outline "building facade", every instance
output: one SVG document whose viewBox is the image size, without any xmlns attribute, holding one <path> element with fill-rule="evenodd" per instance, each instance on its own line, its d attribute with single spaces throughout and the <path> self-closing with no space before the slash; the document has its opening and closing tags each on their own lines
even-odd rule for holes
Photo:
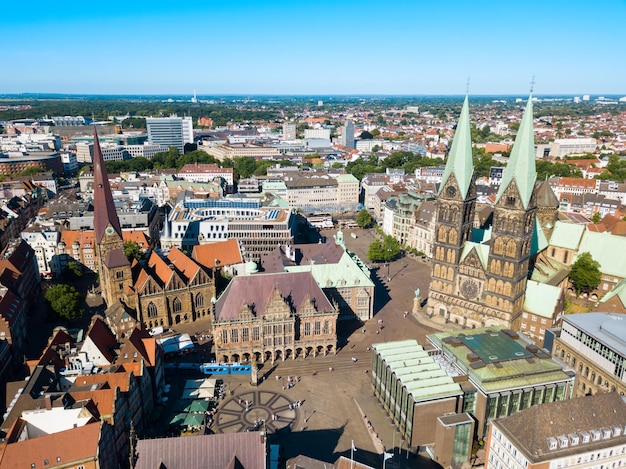
<svg viewBox="0 0 626 469">
<path fill-rule="evenodd" d="M 216 357 L 218 361 L 229 362 L 265 362 L 336 353 L 337 341 L 336 325 L 338 313 L 319 287 L 310 272 L 263 274 L 235 277 L 221 295 L 215 304 L 213 330 Z"/>
<path fill-rule="evenodd" d="M 493 420 L 486 448 L 486 469 L 534 469 L 557 468 L 605 468 L 624 467 L 626 459 L 626 404 L 621 396 L 616 393 L 609 393 L 535 406 L 508 417 Z"/>
<path fill-rule="evenodd" d="M 614 314 L 598 312 L 564 316 L 560 333 L 554 340 L 552 351 L 554 357 L 561 360 L 577 374 L 576 384 L 574 393 L 577 397 L 615 391 L 621 394 L 626 394 L 626 375 L 625 371 L 626 359 L 626 316 L 619 314 Z"/>
<path fill-rule="evenodd" d="M 146 122 L 148 134 L 148 142 L 152 144 L 164 146 L 165 148 L 174 147 L 182 154 L 186 143 L 193 143 L 193 122 L 191 117 L 182 117 L 172 116 L 165 118 L 147 118 Z"/>
<path fill-rule="evenodd" d="M 532 99 L 529 99 L 515 143 L 496 198 L 490 242 L 476 242 L 472 237 L 476 199 L 476 192 L 470 136 L 469 107 L 466 97 L 442 181 L 437 201 L 437 216 L 432 275 L 429 292 L 428 313 L 445 321 L 457 323 L 467 327 L 482 327 L 490 325 L 500 325 L 517 330 L 520 323 L 531 256 L 531 245 L 537 229 L 535 213 L 537 209 L 535 191 L 536 176 L 534 150 Z"/>
<path fill-rule="evenodd" d="M 262 255 L 270 253 L 281 245 L 292 244 L 295 217 L 289 209 L 261 207 L 260 200 L 242 199 L 225 199 L 217 200 L 195 199 L 184 199 L 177 204 L 168 216 L 164 224 L 160 239 L 162 249 L 177 247 L 190 252 L 195 245 L 237 238 L 241 243 L 242 253 L 245 259 L 258 262 Z"/>
</svg>

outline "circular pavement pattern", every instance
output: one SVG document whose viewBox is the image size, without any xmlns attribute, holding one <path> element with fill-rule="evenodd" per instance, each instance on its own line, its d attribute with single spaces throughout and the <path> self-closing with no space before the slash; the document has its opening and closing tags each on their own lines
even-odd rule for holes
<svg viewBox="0 0 626 469">
<path fill-rule="evenodd" d="M 297 420 L 299 415 L 298 409 L 291 400 L 284 395 L 268 391 L 255 390 L 237 395 L 226 400 L 219 407 L 215 424 L 216 433 L 229 433 L 258 430 L 264 421 L 267 431 L 272 433 L 294 424 Z"/>
</svg>

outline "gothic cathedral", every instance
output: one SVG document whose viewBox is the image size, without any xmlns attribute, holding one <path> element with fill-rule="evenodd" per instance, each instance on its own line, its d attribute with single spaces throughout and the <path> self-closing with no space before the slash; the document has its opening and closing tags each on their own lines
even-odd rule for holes
<svg viewBox="0 0 626 469">
<path fill-rule="evenodd" d="M 473 232 L 476 191 L 472 153 L 468 101 L 466 96 L 442 180 L 437 200 L 436 225 L 433 265 L 428 302 L 428 313 L 434 318 L 472 328 L 500 325 L 517 330 L 522 314 L 527 280 L 536 239 L 541 228 L 536 219 L 537 208 L 535 190 L 536 177 L 533 128 L 532 96 L 528 101 L 512 151 L 497 194 L 491 230 L 486 230 L 482 239 L 477 239 L 478 232 Z"/>
</svg>

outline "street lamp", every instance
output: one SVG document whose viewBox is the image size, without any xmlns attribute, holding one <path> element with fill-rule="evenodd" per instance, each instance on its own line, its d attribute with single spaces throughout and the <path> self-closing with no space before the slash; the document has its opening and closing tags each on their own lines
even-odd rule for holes
<svg viewBox="0 0 626 469">
<path fill-rule="evenodd" d="M 391 247 L 388 247 L 387 250 L 387 257 L 386 255 L 388 271 L 387 274 L 388 282 L 390 279 L 390 261 L 391 251 Z"/>
</svg>

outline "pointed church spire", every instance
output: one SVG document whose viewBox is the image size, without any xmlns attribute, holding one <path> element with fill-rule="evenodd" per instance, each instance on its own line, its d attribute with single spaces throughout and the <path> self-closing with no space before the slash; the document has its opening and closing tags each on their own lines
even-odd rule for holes
<svg viewBox="0 0 626 469">
<path fill-rule="evenodd" d="M 94 149 L 93 153 L 94 173 L 94 226 L 96 242 L 100 243 L 105 233 L 109 224 L 115 232 L 122 238 L 122 233 L 115 207 L 107 174 L 97 133 L 95 125 L 94 128 Z"/>
<path fill-rule="evenodd" d="M 457 126 L 445 170 L 442 179 L 440 187 L 440 193 L 448 180 L 453 173 L 455 177 L 463 200 L 467 196 L 474 170 L 473 163 L 471 140 L 471 132 L 469 116 L 469 109 L 468 96 L 466 95 Z"/>
<path fill-rule="evenodd" d="M 536 173 L 533 122 L 533 116 L 532 93 L 528 100 L 508 163 L 503 173 L 502 180 L 496 199 L 497 204 L 512 181 L 515 181 L 523 206 L 527 209 L 534 189 L 537 175 Z"/>
</svg>

